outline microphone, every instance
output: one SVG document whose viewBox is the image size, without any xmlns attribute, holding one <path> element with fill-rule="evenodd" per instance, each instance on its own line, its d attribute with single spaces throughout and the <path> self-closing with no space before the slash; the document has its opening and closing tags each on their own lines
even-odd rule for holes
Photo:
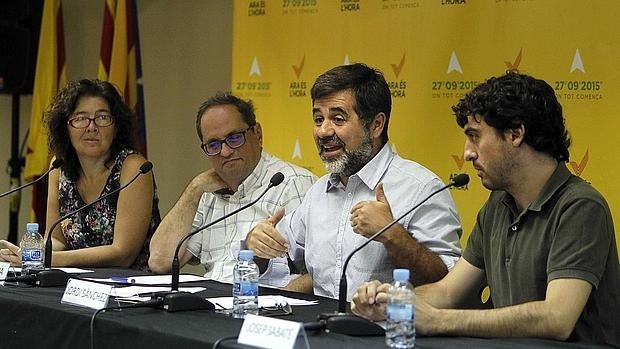
<svg viewBox="0 0 620 349">
<path fill-rule="evenodd" d="M 456 187 L 460 187 L 464 186 L 468 184 L 470 180 L 469 176 L 465 173 L 463 173 L 455 176 L 452 180 L 451 184 L 447 185 L 449 186 Z M 433 195 L 432 193 L 431 196 Z"/>
<path fill-rule="evenodd" d="M 178 292 L 179 285 L 180 267 L 179 254 L 182 244 L 192 236 L 246 209 L 255 204 L 273 187 L 277 186 L 283 182 L 284 176 L 281 172 L 277 172 L 271 178 L 268 187 L 255 199 L 249 203 L 189 233 L 182 238 L 177 245 L 174 254 L 171 270 L 171 291 L 163 294 L 159 294 L 153 297 L 163 298 L 163 308 L 168 311 L 173 312 L 187 310 L 214 309 L 214 305 L 210 302 L 203 298 L 187 292 Z"/>
<path fill-rule="evenodd" d="M 348 284 L 347 283 L 346 273 L 347 267 L 353 255 L 366 246 L 407 215 L 437 194 L 451 187 L 460 187 L 469 183 L 469 177 L 465 172 L 454 177 L 450 183 L 433 192 L 424 199 L 375 233 L 371 236 L 363 243 L 352 251 L 347 257 L 344 263 L 339 286 L 338 309 L 338 313 L 326 314 L 321 314 L 320 319 L 329 321 L 326 323 L 334 322 L 334 328 L 330 329 L 333 332 L 341 333 L 351 335 L 367 335 L 374 330 L 375 335 L 380 335 L 384 333 L 383 329 L 379 326 L 369 321 L 365 325 L 364 320 L 354 315 L 346 314 L 346 300 Z M 335 316 L 349 318 L 348 320 L 341 320 L 331 319 Z"/>
<path fill-rule="evenodd" d="M 59 286 L 65 286 L 69 278 L 69 275 L 63 271 L 58 269 L 51 269 L 52 261 L 52 233 L 57 225 L 64 220 L 94 205 L 95 204 L 116 194 L 127 187 L 135 181 L 140 175 L 148 173 L 152 170 L 153 164 L 149 161 L 147 161 L 141 165 L 138 173 L 126 184 L 98 198 L 94 201 L 75 210 L 61 217 L 53 223 L 46 236 L 45 249 L 44 269 L 35 274 L 36 276 L 34 283 L 42 287 Z M 22 281 L 29 282 L 33 282 L 32 278 L 25 277 Z"/>
<path fill-rule="evenodd" d="M 63 159 L 58 158 L 53 161 L 51 166 L 44 174 L 40 176 L 36 179 L 35 180 L 18 187 L 12 189 L 2 194 L 0 194 L 0 198 L 2 198 L 11 194 L 17 191 L 19 191 L 29 186 L 31 186 L 42 180 L 48 176 L 51 171 L 60 167 L 63 165 L 64 161 Z"/>
</svg>

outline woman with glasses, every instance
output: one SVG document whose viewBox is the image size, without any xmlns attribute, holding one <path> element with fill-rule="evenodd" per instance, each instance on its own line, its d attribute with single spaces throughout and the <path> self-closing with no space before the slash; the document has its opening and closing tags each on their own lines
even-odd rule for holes
<svg viewBox="0 0 620 349">
<path fill-rule="evenodd" d="M 65 160 L 60 170 L 50 172 L 47 208 L 47 230 L 60 217 L 92 202 L 127 183 L 139 172 L 140 166 L 147 160 L 132 147 L 132 112 L 113 85 L 107 82 L 94 79 L 84 79 L 71 82 L 56 95 L 46 115 L 50 146 L 53 156 Z M 148 270 L 148 249 L 151 237 L 161 220 L 153 175 L 149 173 L 140 176 L 130 185 L 122 191 L 63 221 L 52 232 L 54 266 L 116 266 L 144 270 Z M 16 256 L 20 256 L 18 247 L 4 243 Z"/>
</svg>

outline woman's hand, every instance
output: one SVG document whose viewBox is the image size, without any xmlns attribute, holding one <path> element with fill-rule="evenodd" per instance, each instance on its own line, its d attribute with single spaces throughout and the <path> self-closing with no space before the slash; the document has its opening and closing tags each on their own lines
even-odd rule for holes
<svg viewBox="0 0 620 349">
<path fill-rule="evenodd" d="M 21 249 L 17 246 L 5 240 L 0 240 L 0 261 L 9 262 L 14 266 L 21 266 Z"/>
</svg>

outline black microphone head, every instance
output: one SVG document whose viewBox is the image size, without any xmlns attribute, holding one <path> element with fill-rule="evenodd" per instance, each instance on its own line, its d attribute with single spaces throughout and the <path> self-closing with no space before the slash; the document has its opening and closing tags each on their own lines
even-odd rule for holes
<svg viewBox="0 0 620 349">
<path fill-rule="evenodd" d="M 53 168 L 51 169 L 56 169 L 60 167 L 64 164 L 64 160 L 60 158 L 56 158 L 52 163 L 51 167 Z"/>
<path fill-rule="evenodd" d="M 462 173 L 457 175 L 452 179 L 453 186 L 456 187 L 461 187 L 469 183 L 470 178 L 469 177 L 466 173 Z"/>
<path fill-rule="evenodd" d="M 151 171 L 153 166 L 152 162 L 148 161 L 146 161 L 146 162 L 142 164 L 140 168 L 140 172 L 143 174 L 147 173 Z"/>
<path fill-rule="evenodd" d="M 277 186 L 282 183 L 284 179 L 284 175 L 280 172 L 277 172 L 271 177 L 270 181 L 270 185 L 273 186 Z"/>
</svg>

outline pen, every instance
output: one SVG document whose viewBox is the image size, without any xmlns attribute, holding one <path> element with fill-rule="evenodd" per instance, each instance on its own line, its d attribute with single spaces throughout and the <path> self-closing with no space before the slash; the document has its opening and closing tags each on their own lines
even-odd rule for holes
<svg viewBox="0 0 620 349">
<path fill-rule="evenodd" d="M 111 280 L 115 282 L 131 284 L 136 283 L 136 281 L 134 278 L 122 277 L 111 277 Z"/>
</svg>

